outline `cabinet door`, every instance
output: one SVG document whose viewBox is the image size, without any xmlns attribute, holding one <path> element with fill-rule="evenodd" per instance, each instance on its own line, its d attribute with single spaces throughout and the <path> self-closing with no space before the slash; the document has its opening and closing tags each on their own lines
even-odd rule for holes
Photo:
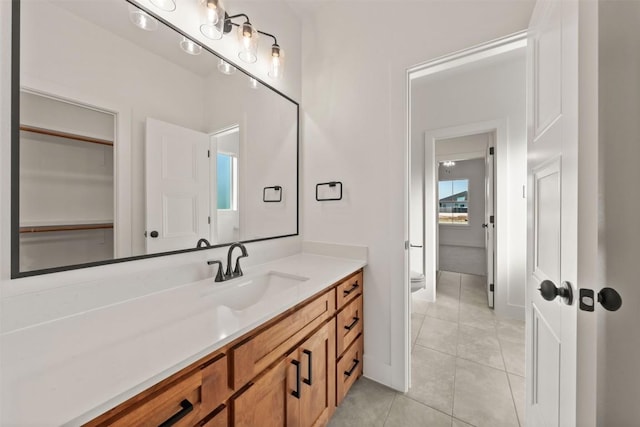
<svg viewBox="0 0 640 427">
<path fill-rule="evenodd" d="M 300 427 L 308 427 L 325 425 L 335 410 L 335 320 L 332 320 L 314 334 L 299 347 L 298 354 L 302 369 L 302 378 L 300 406 Z"/>
<path fill-rule="evenodd" d="M 300 398 L 294 395 L 298 385 L 296 380 L 299 376 L 301 367 L 297 358 L 297 354 L 294 350 L 293 357 L 287 357 L 259 378 L 243 393 L 233 400 L 233 425 L 237 427 L 253 427 L 257 426 L 266 427 L 293 427 L 299 425 Z"/>
</svg>

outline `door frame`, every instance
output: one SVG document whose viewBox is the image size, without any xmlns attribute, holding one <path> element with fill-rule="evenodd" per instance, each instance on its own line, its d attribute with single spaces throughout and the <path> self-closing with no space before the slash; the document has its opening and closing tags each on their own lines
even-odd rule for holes
<svg viewBox="0 0 640 427">
<path fill-rule="evenodd" d="M 405 85 L 406 114 L 405 141 L 405 148 L 404 207 L 404 225 L 403 229 L 405 242 L 404 259 L 404 285 L 402 289 L 402 322 L 404 326 L 404 332 L 402 342 L 402 365 L 400 369 L 403 373 L 403 382 L 397 385 L 400 390 L 408 391 L 411 381 L 411 332 L 410 327 L 411 307 L 410 276 L 409 263 L 410 255 L 409 232 L 411 224 L 410 217 L 410 186 L 412 173 L 411 166 L 411 131 L 412 127 L 411 116 L 411 82 L 416 79 L 450 69 L 513 50 L 525 47 L 527 42 L 527 31 L 525 30 L 484 43 L 430 60 L 413 66 L 406 70 Z"/>
<path fill-rule="evenodd" d="M 439 140 L 489 133 L 493 134 L 495 177 L 494 187 L 496 191 L 495 197 L 496 217 L 506 218 L 508 209 L 506 199 L 499 197 L 499 193 L 506 194 L 507 188 L 506 179 L 499 179 L 501 175 L 506 176 L 507 168 L 506 159 L 500 155 L 507 152 L 508 138 L 507 130 L 508 126 L 506 118 L 487 121 L 471 123 L 464 125 L 425 131 L 425 142 L 424 183 L 430 178 L 433 185 L 428 188 L 424 184 L 423 204 L 424 225 L 423 232 L 423 259 L 425 270 L 426 292 L 428 300 L 432 302 L 436 300 L 436 281 L 438 262 L 438 249 L 439 239 L 436 184 L 438 180 L 438 164 L 439 160 L 435 154 L 436 144 Z M 499 248 L 507 248 L 507 228 L 496 227 L 495 242 L 496 263 L 494 289 L 498 291 L 503 283 L 507 283 L 508 272 L 506 256 L 508 251 L 501 252 Z M 494 306 L 498 304 L 496 296 L 502 293 L 494 291 Z M 506 294 L 504 298 L 504 305 L 506 310 Z"/>
</svg>

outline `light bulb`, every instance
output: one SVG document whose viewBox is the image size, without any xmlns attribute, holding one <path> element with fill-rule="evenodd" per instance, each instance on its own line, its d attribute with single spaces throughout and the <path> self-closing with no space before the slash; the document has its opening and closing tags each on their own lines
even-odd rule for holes
<svg viewBox="0 0 640 427">
<path fill-rule="evenodd" d="M 205 9 L 201 23 L 200 30 L 203 35 L 209 39 L 214 40 L 218 40 L 222 38 L 224 34 L 225 12 L 221 0 L 201 0 L 201 3 Z"/>
<path fill-rule="evenodd" d="M 283 69 L 284 52 L 282 50 L 276 43 L 272 47 L 272 51 L 270 68 L 268 73 L 269 77 L 275 79 L 279 79 L 282 77 Z"/>
<path fill-rule="evenodd" d="M 236 69 L 236 68 L 222 59 L 220 59 L 218 65 L 218 70 L 222 73 L 228 75 L 235 73 Z"/>
<path fill-rule="evenodd" d="M 202 52 L 202 47 L 186 37 L 182 37 L 182 39 L 180 43 L 180 48 L 181 46 L 182 50 L 191 55 L 198 55 Z"/>
<path fill-rule="evenodd" d="M 132 5 L 129 5 L 130 17 L 131 22 L 139 28 L 148 31 L 155 31 L 158 27 L 158 21 L 147 13 L 140 9 Z"/>
<path fill-rule="evenodd" d="M 150 0 L 151 3 L 155 6 L 165 11 L 171 12 L 175 10 L 176 8 L 176 4 L 174 0 Z"/>
<path fill-rule="evenodd" d="M 205 4 L 207 9 L 207 19 L 211 24 L 215 24 L 219 21 L 220 17 L 219 13 L 218 0 L 205 0 Z"/>
<path fill-rule="evenodd" d="M 241 60 L 248 63 L 253 63 L 257 61 L 257 52 L 258 34 L 251 24 L 251 23 L 247 21 L 238 28 L 238 35 L 241 46 L 241 48 L 238 55 Z"/>
</svg>

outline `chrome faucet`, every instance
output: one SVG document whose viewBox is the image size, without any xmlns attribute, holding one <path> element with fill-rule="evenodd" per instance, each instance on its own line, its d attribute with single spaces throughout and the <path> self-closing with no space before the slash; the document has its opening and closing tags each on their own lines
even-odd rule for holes
<svg viewBox="0 0 640 427">
<path fill-rule="evenodd" d="M 240 265 L 240 258 L 248 257 L 248 254 L 245 245 L 239 242 L 237 242 L 232 244 L 229 248 L 227 256 L 227 265 L 226 274 L 227 278 L 231 278 L 238 277 L 243 275 Z M 235 268 L 231 271 L 232 256 L 233 252 L 236 247 L 240 248 L 242 253 L 236 260 Z"/>
<path fill-rule="evenodd" d="M 240 265 L 240 259 L 248 256 L 246 248 L 243 243 L 237 242 L 232 244 L 229 248 L 227 256 L 227 268 L 225 273 L 223 270 L 223 263 L 219 260 L 213 260 L 207 261 L 207 265 L 213 265 L 217 264 L 218 268 L 217 273 L 215 278 L 215 282 L 223 282 L 243 275 Z M 240 248 L 242 252 L 240 256 L 236 260 L 235 267 L 233 270 L 231 269 L 233 252 L 236 247 Z"/>
</svg>

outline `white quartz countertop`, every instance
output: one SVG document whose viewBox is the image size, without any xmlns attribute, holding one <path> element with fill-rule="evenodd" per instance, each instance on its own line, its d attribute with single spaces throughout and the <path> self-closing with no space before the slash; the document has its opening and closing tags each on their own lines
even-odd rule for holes
<svg viewBox="0 0 640 427">
<path fill-rule="evenodd" d="M 6 333 L 0 336 L 0 356 L 2 400 L 1 426 L 79 425 L 92 419 L 246 333 L 364 266 L 366 261 L 315 255 L 304 253 L 245 269 L 245 277 L 222 283 L 214 283 L 213 278 L 185 285 L 38 325 Z M 259 300 L 246 310 L 235 310 L 221 303 L 223 294 L 227 300 L 241 280 L 271 272 L 308 278 L 266 300 Z"/>
</svg>

